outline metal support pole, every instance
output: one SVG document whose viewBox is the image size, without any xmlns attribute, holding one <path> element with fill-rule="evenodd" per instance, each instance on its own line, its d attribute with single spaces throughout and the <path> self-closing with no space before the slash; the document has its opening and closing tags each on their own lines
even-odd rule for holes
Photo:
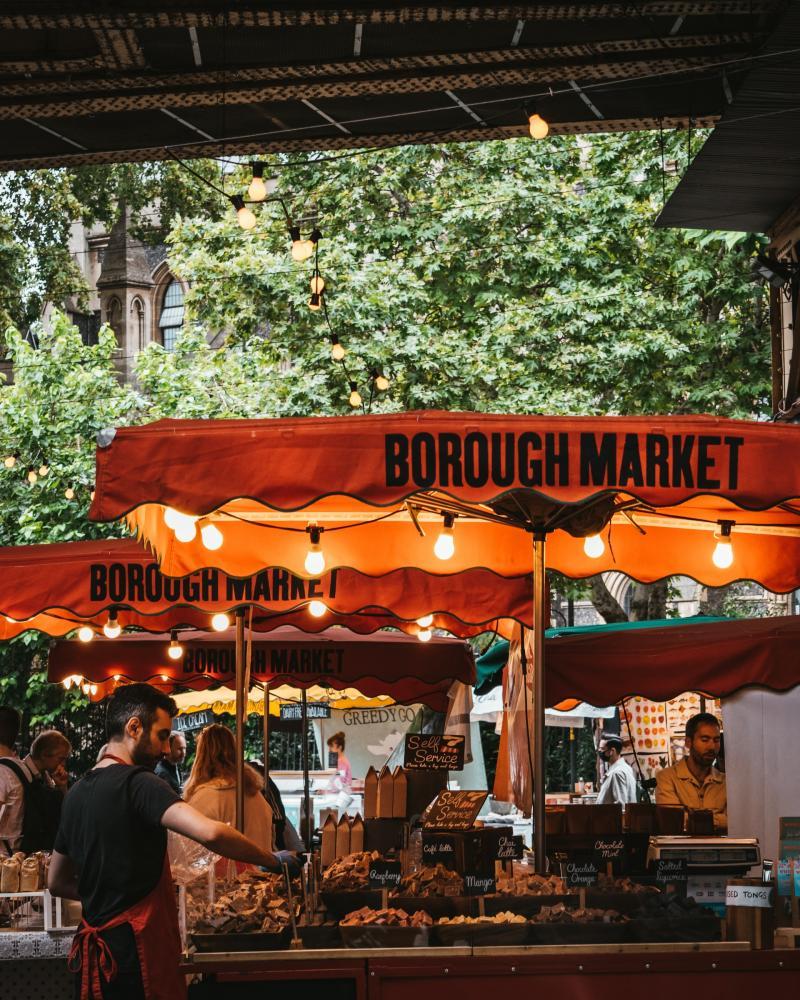
<svg viewBox="0 0 800 1000">
<path fill-rule="evenodd" d="M 570 726 L 569 733 L 569 777 L 570 785 L 569 790 L 571 794 L 574 791 L 577 780 L 577 756 L 576 737 L 574 728 Z"/>
<path fill-rule="evenodd" d="M 303 771 L 304 799 L 305 820 L 304 825 L 303 838 L 307 851 L 311 851 L 312 844 L 313 818 L 311 811 L 310 787 L 308 751 L 307 716 L 307 696 L 305 688 L 302 688 L 301 700 L 302 761 Z"/>
<path fill-rule="evenodd" d="M 534 828 L 533 834 L 535 869 L 538 874 L 545 874 L 547 869 L 545 837 L 545 683 L 544 643 L 546 616 L 545 533 L 535 529 L 533 539 L 533 663 L 534 673 L 533 710 L 534 758 L 533 813 Z"/>
<path fill-rule="evenodd" d="M 236 769 L 235 814 L 236 829 L 241 833 L 244 829 L 244 754 L 245 724 L 247 704 L 247 698 L 245 690 L 244 637 L 244 613 L 241 609 L 236 614 L 235 645 L 235 708 L 236 734 Z"/>
<path fill-rule="evenodd" d="M 269 742 L 270 737 L 269 726 L 270 686 L 268 682 L 263 682 L 263 705 L 264 709 L 263 726 L 263 748 L 264 770 L 265 788 L 268 787 L 270 771 Z"/>
</svg>

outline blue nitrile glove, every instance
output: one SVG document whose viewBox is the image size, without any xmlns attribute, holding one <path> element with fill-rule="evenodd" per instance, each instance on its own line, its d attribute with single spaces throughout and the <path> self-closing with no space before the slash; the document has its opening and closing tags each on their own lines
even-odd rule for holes
<svg viewBox="0 0 800 1000">
<path fill-rule="evenodd" d="M 300 875 L 302 871 L 302 863 L 296 853 L 286 850 L 280 850 L 273 853 L 281 866 L 286 865 L 290 877 L 295 877 Z"/>
</svg>

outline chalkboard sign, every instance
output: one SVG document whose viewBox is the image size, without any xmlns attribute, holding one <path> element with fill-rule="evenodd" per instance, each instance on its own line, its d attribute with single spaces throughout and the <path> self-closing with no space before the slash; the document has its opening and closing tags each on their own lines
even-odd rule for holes
<svg viewBox="0 0 800 1000">
<path fill-rule="evenodd" d="M 522 859 L 524 851 L 524 841 L 522 836 L 514 836 L 500 835 L 497 843 L 496 860 L 518 860 Z"/>
<path fill-rule="evenodd" d="M 562 867 L 565 880 L 568 888 L 586 888 L 596 886 L 598 879 L 598 868 L 593 862 L 581 861 L 567 861 Z"/>
<path fill-rule="evenodd" d="M 369 887 L 372 889 L 393 889 L 399 887 L 402 874 L 400 861 L 375 860 L 370 863 L 368 876 L 369 878 Z"/>
<path fill-rule="evenodd" d="M 456 735 L 430 734 L 416 734 L 406 734 L 405 741 L 404 767 L 408 769 L 421 770 L 463 770 L 465 751 L 465 737 Z"/>
<path fill-rule="evenodd" d="M 173 732 L 185 732 L 200 729 L 214 722 L 214 715 L 212 711 L 208 710 L 204 710 L 198 712 L 176 716 L 172 722 L 172 728 Z"/>
<path fill-rule="evenodd" d="M 675 859 L 662 859 L 656 859 L 655 866 L 655 879 L 657 883 L 664 884 L 686 883 L 688 879 L 688 875 L 687 862 L 685 858 Z"/>
<path fill-rule="evenodd" d="M 463 876 L 465 895 L 474 896 L 492 894 L 496 893 L 496 881 L 493 875 L 487 875 L 483 873 L 471 872 L 465 872 Z"/>
<path fill-rule="evenodd" d="M 625 845 L 622 837 L 611 837 L 597 838 L 594 843 L 593 852 L 593 862 L 601 869 L 605 866 L 623 858 L 625 854 Z"/>
<path fill-rule="evenodd" d="M 427 829 L 460 830 L 466 830 L 472 827 L 476 818 L 488 795 L 488 791 L 477 791 L 463 790 L 457 791 L 443 790 L 437 797 L 423 816 L 423 827 Z"/>
<path fill-rule="evenodd" d="M 321 719 L 329 719 L 331 716 L 331 708 L 329 703 L 307 703 L 307 709 L 306 716 L 308 720 Z M 302 705 L 295 703 L 286 703 L 280 705 L 280 719 L 283 721 L 300 721 L 302 718 Z"/>
<path fill-rule="evenodd" d="M 424 833 L 422 837 L 422 864 L 427 867 L 432 867 L 440 863 L 450 869 L 456 869 L 456 848 L 455 841 L 452 836 L 429 833 Z"/>
</svg>

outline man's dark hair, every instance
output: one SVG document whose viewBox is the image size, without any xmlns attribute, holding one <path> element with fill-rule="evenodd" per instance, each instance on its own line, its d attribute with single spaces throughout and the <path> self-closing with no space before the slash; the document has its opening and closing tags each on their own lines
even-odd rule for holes
<svg viewBox="0 0 800 1000">
<path fill-rule="evenodd" d="M 602 739 L 608 748 L 612 748 L 620 752 L 622 751 L 623 743 L 620 735 L 611 733 L 613 734 L 603 734 Z"/>
<path fill-rule="evenodd" d="M 688 720 L 685 728 L 686 740 L 692 741 L 698 729 L 702 725 L 711 725 L 721 729 L 720 724 L 717 718 L 711 713 L 703 712 L 695 715 Z"/>
<path fill-rule="evenodd" d="M 21 724 L 21 716 L 18 710 L 10 706 L 0 706 L 0 742 L 9 747 L 13 747 L 17 740 Z"/>
<path fill-rule="evenodd" d="M 177 715 L 177 706 L 172 698 L 150 685 L 143 683 L 135 683 L 118 688 L 108 703 L 106 718 L 106 735 L 109 740 L 117 739 L 123 736 L 126 724 L 132 717 L 138 717 L 144 729 L 149 731 L 155 719 L 158 709 L 164 709 L 172 719 Z"/>
</svg>

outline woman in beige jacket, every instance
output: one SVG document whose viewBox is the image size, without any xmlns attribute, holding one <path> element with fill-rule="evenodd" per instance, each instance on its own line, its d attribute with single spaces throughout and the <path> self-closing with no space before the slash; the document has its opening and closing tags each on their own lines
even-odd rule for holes
<svg viewBox="0 0 800 1000">
<path fill-rule="evenodd" d="M 209 818 L 235 825 L 235 791 L 236 773 L 234 736 L 228 728 L 219 724 L 212 724 L 204 729 L 198 737 L 195 760 L 184 790 L 184 800 Z M 244 835 L 268 851 L 274 849 L 273 812 L 262 793 L 264 782 L 256 770 L 244 764 Z"/>
</svg>

